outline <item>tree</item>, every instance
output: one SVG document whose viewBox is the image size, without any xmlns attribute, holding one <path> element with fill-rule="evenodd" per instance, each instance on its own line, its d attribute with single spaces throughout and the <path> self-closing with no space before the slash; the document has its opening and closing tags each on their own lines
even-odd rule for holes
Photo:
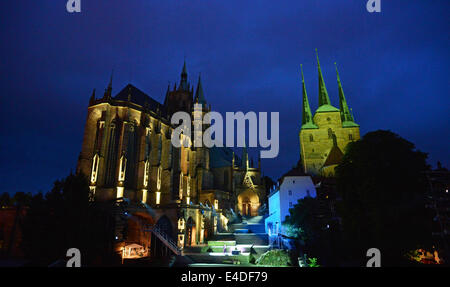
<svg viewBox="0 0 450 287">
<path fill-rule="evenodd" d="M 12 205 L 12 201 L 10 197 L 9 193 L 5 192 L 0 196 L 0 208 L 7 207 L 11 206 Z"/>
<path fill-rule="evenodd" d="M 343 234 L 347 245 L 344 249 L 352 259 L 363 261 L 367 250 L 373 247 L 380 249 L 383 259 L 384 265 L 399 265 L 402 257 L 408 250 L 415 249 L 418 245 L 429 244 L 431 234 L 429 214 L 425 208 L 424 200 L 426 189 L 426 182 L 422 171 L 430 169 L 426 162 L 426 154 L 417 150 L 413 144 L 389 131 L 380 130 L 368 133 L 360 140 L 349 144 L 341 164 L 336 168 L 337 188 L 342 200 L 337 207 L 342 218 Z"/>
<path fill-rule="evenodd" d="M 321 261 L 329 265 L 335 265 L 335 253 L 331 245 L 332 241 L 337 239 L 334 232 L 329 229 L 321 211 L 320 199 L 308 197 L 298 200 L 298 202 L 293 208 L 289 209 L 289 214 L 283 223 L 283 228 L 285 235 L 299 239 L 296 243 L 296 250 L 293 254 L 298 256 L 302 256 L 305 254 L 321 258 Z"/>
<path fill-rule="evenodd" d="M 299 202 L 292 207 L 289 211 L 290 215 L 286 217 L 285 221 L 283 222 L 283 226 L 288 233 L 287 235 L 293 237 L 298 238 L 303 241 L 307 245 L 312 245 L 317 238 L 320 231 L 320 227 L 319 223 L 317 219 L 317 214 L 319 210 L 319 203 L 317 198 L 306 197 L 297 201 Z"/>
<path fill-rule="evenodd" d="M 81 252 L 83 265 L 89 264 L 99 258 L 105 258 L 111 251 L 113 236 L 113 202 L 89 202 L 89 191 L 88 181 L 83 174 L 71 174 L 63 180 L 55 182 L 52 190 L 45 195 L 40 193 L 32 197 L 27 215 L 25 219 L 23 231 L 23 248 L 27 257 L 32 260 L 33 265 L 47 265 L 55 260 L 65 258 L 66 251 L 70 248 L 78 248 Z"/>
</svg>

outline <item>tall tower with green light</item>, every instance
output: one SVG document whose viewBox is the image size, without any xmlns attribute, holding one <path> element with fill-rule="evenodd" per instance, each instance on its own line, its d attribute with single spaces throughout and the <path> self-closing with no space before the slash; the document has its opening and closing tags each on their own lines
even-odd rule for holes
<svg viewBox="0 0 450 287">
<path fill-rule="evenodd" d="M 354 117 L 347 103 L 336 64 L 336 71 L 339 96 L 339 109 L 332 105 L 327 90 L 322 72 L 316 48 L 316 53 L 318 69 L 318 101 L 319 105 L 314 115 L 312 115 L 307 94 L 305 81 L 302 68 L 301 67 L 302 83 L 302 121 L 299 136 L 300 144 L 301 162 L 306 173 L 314 175 L 333 176 L 335 167 L 341 162 L 343 154 L 348 143 L 360 139 L 359 125 L 355 122 Z"/>
</svg>

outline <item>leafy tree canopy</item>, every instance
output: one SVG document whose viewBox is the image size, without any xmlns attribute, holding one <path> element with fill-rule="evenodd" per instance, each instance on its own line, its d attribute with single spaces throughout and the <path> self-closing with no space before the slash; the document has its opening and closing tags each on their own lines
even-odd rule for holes
<svg viewBox="0 0 450 287">
<path fill-rule="evenodd" d="M 429 224 L 430 218 L 425 206 L 426 181 L 423 172 L 430 168 L 426 163 L 427 154 L 416 150 L 414 144 L 389 131 L 378 130 L 367 134 L 360 140 L 349 144 L 342 162 L 336 169 L 337 187 L 342 199 L 339 205 L 339 212 L 342 218 L 345 239 L 348 244 L 349 252 L 353 252 L 363 259 L 364 253 L 368 248 L 375 247 L 380 249 L 385 260 L 395 260 L 407 251 L 419 245 L 428 243 L 431 232 Z"/>
</svg>

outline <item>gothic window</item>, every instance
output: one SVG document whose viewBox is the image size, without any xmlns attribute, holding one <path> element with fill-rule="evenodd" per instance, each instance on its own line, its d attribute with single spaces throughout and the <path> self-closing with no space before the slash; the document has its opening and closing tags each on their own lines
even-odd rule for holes
<svg viewBox="0 0 450 287">
<path fill-rule="evenodd" d="M 307 197 L 310 197 L 310 191 L 308 190 L 305 192 L 307 193 Z"/>
<path fill-rule="evenodd" d="M 162 168 L 160 165 L 157 170 L 157 191 L 159 192 L 161 188 L 161 184 L 162 172 Z"/>
<path fill-rule="evenodd" d="M 289 196 L 292 196 L 292 190 L 289 190 L 288 192 Z"/>
<path fill-rule="evenodd" d="M 289 207 L 292 208 L 293 206 L 292 202 L 289 202 Z"/>
<path fill-rule="evenodd" d="M 127 124 L 125 132 L 126 136 L 124 139 L 124 143 L 126 143 L 126 156 L 127 160 L 126 163 L 126 167 L 125 186 L 133 189 L 136 185 L 137 151 L 137 140 L 136 129 L 135 124 Z"/>
<path fill-rule="evenodd" d="M 331 139 L 332 139 L 333 133 L 332 129 L 330 127 L 328 130 L 328 138 Z"/>
<path fill-rule="evenodd" d="M 183 197 L 183 174 L 181 171 L 180 175 L 179 188 L 179 198 L 182 199 Z"/>
<path fill-rule="evenodd" d="M 109 142 L 107 150 L 107 160 L 105 173 L 105 182 L 106 186 L 113 186 L 115 183 L 116 178 L 115 173 L 116 175 L 117 156 L 118 140 L 117 127 L 116 123 L 113 122 L 110 127 L 109 138 Z"/>
<path fill-rule="evenodd" d="M 101 148 L 102 143 L 103 139 L 104 127 L 104 121 L 99 121 L 97 124 L 97 128 L 95 141 L 94 148 L 95 152 L 98 152 Z"/>
<path fill-rule="evenodd" d="M 353 141 L 353 135 L 351 134 L 349 134 L 349 140 L 352 141 Z"/>
<path fill-rule="evenodd" d="M 158 163 L 161 163 L 162 147 L 162 137 L 160 134 L 158 137 Z"/>
<path fill-rule="evenodd" d="M 92 170 L 91 175 L 91 183 L 96 183 L 97 179 L 98 169 L 99 162 L 99 158 L 98 154 L 95 154 L 93 158 Z"/>
<path fill-rule="evenodd" d="M 146 128 L 146 132 L 145 145 L 145 153 L 147 160 L 150 156 L 151 150 L 151 128 Z"/>
<path fill-rule="evenodd" d="M 187 196 L 190 196 L 190 176 L 188 175 L 186 179 L 186 192 Z"/>
<path fill-rule="evenodd" d="M 143 180 L 144 187 L 147 187 L 148 183 L 148 174 L 149 172 L 150 164 L 149 160 L 147 160 L 145 161 L 144 170 L 144 182 Z"/>
<path fill-rule="evenodd" d="M 314 141 L 312 133 L 311 135 L 310 133 L 309 138 L 310 142 L 313 142 Z"/>
</svg>

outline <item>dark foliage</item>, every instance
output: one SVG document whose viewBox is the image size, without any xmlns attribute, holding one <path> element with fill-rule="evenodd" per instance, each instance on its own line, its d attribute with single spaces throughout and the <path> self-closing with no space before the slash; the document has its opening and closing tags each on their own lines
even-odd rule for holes
<svg viewBox="0 0 450 287">
<path fill-rule="evenodd" d="M 105 203 L 89 202 L 89 188 L 87 179 L 81 174 L 71 174 L 64 180 L 55 182 L 52 190 L 46 194 L 39 193 L 32 198 L 29 204 L 29 209 L 24 221 L 22 246 L 27 258 L 31 260 L 33 265 L 47 265 L 59 259 L 64 259 L 69 248 L 78 248 L 81 252 L 82 264 L 89 265 L 99 263 L 100 258 L 107 258 L 111 252 L 113 236 L 112 203 Z"/>
<path fill-rule="evenodd" d="M 349 144 L 341 164 L 336 168 L 337 186 L 342 199 L 338 207 L 343 222 L 343 233 L 346 244 L 343 249 L 349 260 L 363 264 L 368 259 L 364 256 L 368 248 L 374 247 L 381 250 L 383 265 L 397 265 L 402 263 L 403 255 L 408 251 L 424 245 L 430 244 L 431 230 L 431 220 L 429 212 L 425 208 L 426 182 L 423 172 L 429 169 L 426 163 L 426 154 L 416 150 L 413 144 L 391 132 L 379 130 L 365 135 L 361 140 Z"/>
</svg>

